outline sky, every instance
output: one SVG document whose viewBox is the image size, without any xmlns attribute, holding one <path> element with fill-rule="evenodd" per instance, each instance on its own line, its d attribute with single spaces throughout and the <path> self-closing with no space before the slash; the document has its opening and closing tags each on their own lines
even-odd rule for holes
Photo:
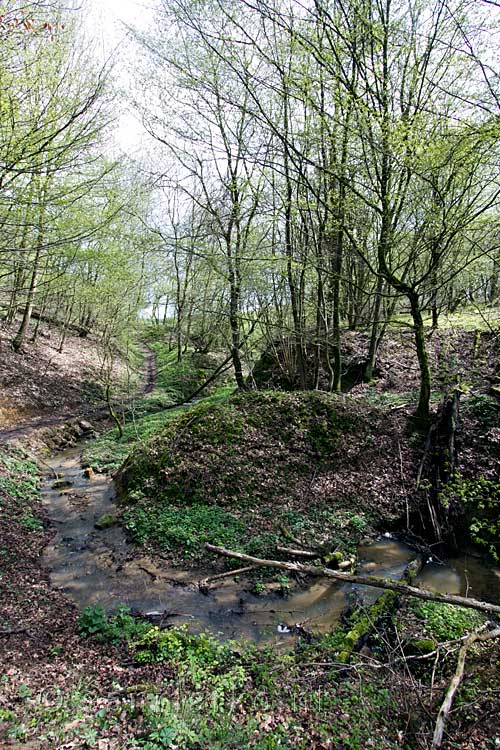
<svg viewBox="0 0 500 750">
<path fill-rule="evenodd" d="M 152 3 L 147 0 L 91 0 L 91 16 L 101 28 L 94 28 L 95 38 L 101 42 L 106 48 L 121 41 L 126 33 L 123 24 L 136 25 L 141 25 L 146 17 L 150 17 Z"/>
<path fill-rule="evenodd" d="M 87 15 L 87 27 L 86 32 L 94 42 L 96 53 L 103 61 L 112 56 L 118 60 L 117 65 L 120 87 L 126 90 L 131 84 L 131 70 L 134 66 L 131 62 L 131 50 L 132 46 L 127 39 L 126 25 L 144 29 L 152 18 L 152 8 L 154 0 L 89 0 L 90 11 Z M 133 112 L 129 111 L 124 111 L 117 121 L 114 134 L 115 142 L 118 148 L 130 154 L 141 150 L 141 144 L 145 136 L 143 128 Z"/>
</svg>

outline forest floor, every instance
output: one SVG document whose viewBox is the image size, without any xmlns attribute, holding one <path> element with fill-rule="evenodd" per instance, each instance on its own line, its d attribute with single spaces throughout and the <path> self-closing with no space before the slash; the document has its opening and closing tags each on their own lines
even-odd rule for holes
<svg viewBox="0 0 500 750">
<path fill-rule="evenodd" d="M 406 602 L 377 618 L 369 639 L 348 664 L 338 662 L 339 647 L 352 625 L 349 620 L 329 637 L 304 637 L 293 652 L 281 654 L 246 643 L 220 643 L 209 637 L 195 637 L 173 627 L 160 631 L 122 611 L 110 617 L 97 608 L 82 615 L 68 597 L 51 586 L 48 572 L 41 564 L 42 552 L 55 533 L 40 500 L 40 466 L 18 447 L 0 450 L 0 562 L 2 597 L 0 616 L 0 749 L 8 750 L 116 750 L 185 748 L 191 750 L 290 749 L 386 750 L 428 748 L 437 711 L 455 666 L 457 643 L 451 643 L 429 659 L 437 644 L 459 638 L 482 620 L 475 613 L 430 604 L 419 606 Z M 226 405 L 228 389 L 214 392 L 207 401 L 185 410 L 148 413 L 177 398 L 183 372 L 157 351 L 158 372 L 148 375 L 162 382 L 169 394 L 150 391 L 139 403 L 121 441 L 112 429 L 87 446 L 88 461 L 98 469 L 114 469 L 133 448 L 140 457 L 145 440 L 161 427 L 165 449 L 170 450 L 174 422 L 182 427 L 170 471 L 173 485 L 182 481 L 183 490 L 201 481 L 203 505 L 213 506 L 216 497 L 224 514 L 236 511 L 226 489 L 250 492 L 245 461 L 252 486 L 276 494 L 268 509 L 280 507 L 287 493 L 300 504 L 307 489 L 327 495 L 336 492 L 335 477 L 309 471 L 325 449 L 337 451 L 341 491 L 354 502 L 358 485 L 367 494 L 367 504 L 405 516 L 408 487 L 401 475 L 414 477 L 420 448 L 412 444 L 405 429 L 405 415 L 411 411 L 411 389 L 359 388 L 365 392 L 356 406 L 343 404 L 334 443 L 328 429 L 329 399 L 291 395 L 253 394 L 238 407 L 238 396 Z M 500 695 L 498 645 L 484 644 L 471 653 L 443 748 L 469 750 L 496 748 L 500 735 L 497 721 Z M 498 417 L 486 392 L 494 375 L 491 338 L 485 335 L 482 341 L 483 381 L 478 377 L 463 416 L 462 466 L 466 478 L 478 473 L 493 481 L 498 454 Z M 362 503 L 350 503 L 340 527 L 349 537 L 365 533 Z M 307 529 L 300 526 L 299 507 L 282 508 L 293 531 L 319 538 L 326 522 Z M 456 348 L 474 359 L 475 332 L 468 332 Z M 265 521 L 254 521 L 265 546 L 270 526 L 268 512 Z M 184 530 L 195 536 L 195 548 L 203 542 L 193 517 Z M 150 437 L 144 470 L 160 441 Z M 152 537 L 156 529 L 154 512 L 147 520 Z M 36 401 L 29 398 L 31 418 L 36 415 Z M 286 407 L 271 431 L 280 403 Z M 193 417 L 197 414 L 198 428 L 188 434 Z M 352 455 L 360 436 L 362 452 Z M 175 384 L 165 372 L 175 371 Z M 226 532 L 237 527 L 221 523 Z M 23 388 L 36 393 L 28 382 Z"/>
<path fill-rule="evenodd" d="M 37 341 L 27 343 L 20 352 L 14 352 L 10 344 L 16 331 L 16 324 L 9 325 L 2 321 L 0 325 L 0 428 L 16 427 L 36 421 L 68 418 L 90 411 L 101 404 L 103 399 L 103 353 L 98 341 L 91 336 L 85 338 L 67 334 L 62 352 L 58 351 L 62 332 L 44 323 L 40 323 Z M 119 385 L 122 393 L 129 376 L 133 388 L 138 374 L 129 370 L 123 358 L 115 356 L 111 376 L 115 386 Z"/>
</svg>

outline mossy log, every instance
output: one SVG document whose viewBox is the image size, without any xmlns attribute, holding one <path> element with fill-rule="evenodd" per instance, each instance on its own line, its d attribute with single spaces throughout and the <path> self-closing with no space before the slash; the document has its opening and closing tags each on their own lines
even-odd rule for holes
<svg viewBox="0 0 500 750">
<path fill-rule="evenodd" d="M 353 652 L 357 650 L 358 645 L 368 636 L 382 616 L 389 614 L 392 610 L 396 609 L 397 605 L 398 594 L 394 591 L 387 591 L 380 596 L 374 604 L 367 608 L 360 606 L 351 617 L 351 621 L 354 625 L 346 634 L 340 647 L 337 660 L 346 664 Z M 422 559 L 419 557 L 408 564 L 402 576 L 402 582 L 409 584 L 413 581 L 420 571 L 422 567 Z"/>
<path fill-rule="evenodd" d="M 360 643 L 368 636 L 382 616 L 387 614 L 396 607 L 397 594 L 391 591 L 387 591 L 379 597 L 376 602 L 365 610 L 361 607 L 352 615 L 351 620 L 356 622 L 345 635 L 339 647 L 336 659 L 342 663 L 347 663 L 353 653 L 357 650 Z"/>
</svg>

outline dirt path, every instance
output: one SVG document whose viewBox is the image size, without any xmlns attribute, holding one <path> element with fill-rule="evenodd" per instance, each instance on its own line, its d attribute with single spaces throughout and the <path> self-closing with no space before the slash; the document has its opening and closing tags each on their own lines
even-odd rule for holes
<svg viewBox="0 0 500 750">
<path fill-rule="evenodd" d="M 145 395 L 151 394 L 155 389 L 157 377 L 157 368 L 155 355 L 152 350 L 145 348 L 143 351 L 145 358 L 143 368 L 143 372 L 145 375 L 145 382 L 142 393 Z"/>
<path fill-rule="evenodd" d="M 61 426 L 69 422 L 81 420 L 91 421 L 104 419 L 109 414 L 107 406 L 103 405 L 89 408 L 76 413 L 66 410 L 54 415 L 37 417 L 18 424 L 0 429 L 0 445 L 26 438 L 43 429 Z M 153 392 L 156 384 L 157 372 L 155 354 L 149 349 L 144 349 L 144 361 L 142 369 L 142 384 L 135 395 L 120 404 L 126 403 L 139 396 L 147 395 Z"/>
</svg>

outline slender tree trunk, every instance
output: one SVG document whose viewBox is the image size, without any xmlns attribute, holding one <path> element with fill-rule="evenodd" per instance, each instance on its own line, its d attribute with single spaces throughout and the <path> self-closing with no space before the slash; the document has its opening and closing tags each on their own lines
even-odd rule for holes
<svg viewBox="0 0 500 750">
<path fill-rule="evenodd" d="M 303 342 L 299 301 L 299 296 L 293 268 L 292 206 L 293 202 L 293 187 L 290 172 L 289 135 L 289 115 L 288 88 L 285 80 L 283 80 L 283 109 L 285 138 L 284 145 L 285 205 L 285 247 L 287 280 L 290 296 L 295 344 L 295 353 L 301 390 L 307 389 L 307 379 L 305 363 L 305 354 Z"/>
<path fill-rule="evenodd" d="M 378 350 L 379 334 L 380 315 L 384 282 L 383 276 L 379 275 L 377 279 L 377 285 L 375 295 L 375 300 L 373 310 L 371 330 L 370 341 L 368 355 L 363 374 L 364 380 L 368 383 L 373 377 L 373 373 L 376 366 Z"/>
<path fill-rule="evenodd" d="M 43 184 L 39 186 L 39 209 L 38 232 L 35 255 L 33 261 L 31 278 L 22 320 L 17 333 L 12 342 L 12 346 L 15 351 L 19 351 L 24 343 L 31 318 L 40 272 L 40 268 L 45 235 L 45 216 L 47 208 L 45 196 L 48 178 L 45 176 Z"/>
<path fill-rule="evenodd" d="M 73 295 L 70 303 L 67 308 L 67 312 L 63 324 L 63 328 L 59 346 L 58 351 L 62 354 L 68 331 L 68 326 L 70 325 L 74 307 L 75 299 L 75 294 L 73 291 Z"/>
<path fill-rule="evenodd" d="M 425 424 L 429 421 L 430 411 L 431 376 L 429 360 L 425 338 L 425 330 L 420 305 L 418 293 L 414 292 L 407 296 L 409 296 L 412 317 L 414 326 L 415 342 L 420 372 L 420 384 L 419 399 L 416 414 L 417 419 Z"/>
<path fill-rule="evenodd" d="M 33 309 L 34 303 L 40 271 L 40 263 L 42 252 L 44 237 L 44 227 L 43 223 L 45 207 L 43 207 L 40 217 L 40 223 L 35 256 L 33 262 L 33 267 L 29 289 L 21 323 L 17 333 L 12 342 L 12 346 L 15 351 L 19 351 L 25 340 Z"/>
<path fill-rule="evenodd" d="M 229 312 L 231 335 L 231 349 L 232 359 L 237 386 L 239 390 L 245 390 L 246 386 L 242 366 L 240 353 L 241 339 L 239 324 L 240 288 L 232 262 L 230 262 L 229 278 L 230 286 L 230 314 Z"/>
<path fill-rule="evenodd" d="M 332 348 L 333 356 L 333 377 L 330 383 L 330 390 L 334 392 L 340 392 L 341 388 L 342 363 L 341 346 L 340 335 L 341 337 L 341 315 L 340 308 L 341 286 L 342 251 L 343 239 L 343 232 L 340 228 L 336 233 L 334 247 L 333 267 L 332 296 L 333 309 L 332 310 L 332 332 L 333 344 Z"/>
</svg>

